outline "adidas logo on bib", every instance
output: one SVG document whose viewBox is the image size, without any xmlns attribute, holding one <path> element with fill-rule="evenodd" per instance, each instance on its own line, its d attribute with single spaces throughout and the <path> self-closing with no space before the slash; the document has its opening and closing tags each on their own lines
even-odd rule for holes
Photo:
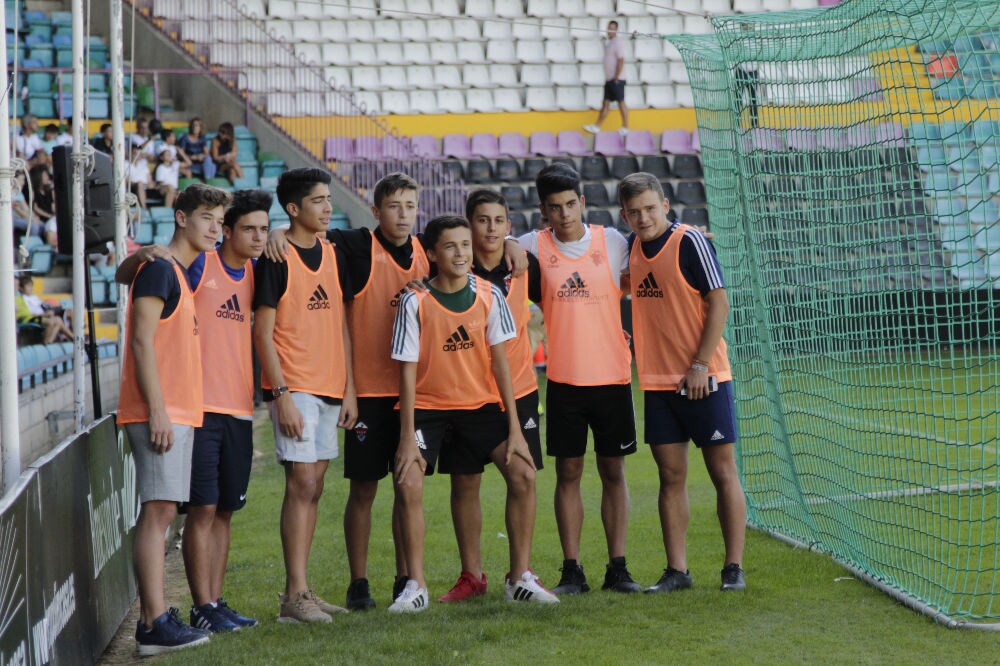
<svg viewBox="0 0 1000 666">
<path fill-rule="evenodd" d="M 712 435 L 710 439 L 710 441 L 719 441 L 724 439 L 724 436 L 720 431 L 716 430 Z"/>
<path fill-rule="evenodd" d="M 590 298 L 590 292 L 579 273 L 574 271 L 573 273 L 557 291 L 557 296 L 561 298 Z"/>
<path fill-rule="evenodd" d="M 216 312 L 216 318 L 227 319 L 238 322 L 245 322 L 245 316 L 242 312 L 238 301 L 237 294 L 234 293 L 226 302 L 222 304 Z"/>
<path fill-rule="evenodd" d="M 318 284 L 307 305 L 307 310 L 313 310 L 330 309 L 330 305 L 329 298 L 322 285 Z"/>
<path fill-rule="evenodd" d="M 391 298 L 390 302 L 390 306 L 394 308 L 398 306 L 403 296 L 407 291 L 407 287 L 405 286 Z"/>
<path fill-rule="evenodd" d="M 662 290 L 659 287 L 652 272 L 649 272 L 639 285 L 636 294 L 636 298 L 663 298 L 664 294 Z"/>
<path fill-rule="evenodd" d="M 471 339 L 463 324 L 460 325 L 445 342 L 442 348 L 443 351 L 450 352 L 474 348 L 475 344 Z"/>
</svg>

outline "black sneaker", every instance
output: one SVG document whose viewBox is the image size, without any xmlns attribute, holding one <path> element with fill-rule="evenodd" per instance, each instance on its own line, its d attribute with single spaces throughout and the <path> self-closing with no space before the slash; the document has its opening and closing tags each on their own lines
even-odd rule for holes
<svg viewBox="0 0 1000 666">
<path fill-rule="evenodd" d="M 588 592 L 590 588 L 587 582 L 582 565 L 573 560 L 564 560 L 563 567 L 559 570 L 562 572 L 558 585 L 550 590 L 557 595 L 573 595 Z"/>
<path fill-rule="evenodd" d="M 351 581 L 346 593 L 346 606 L 348 610 L 366 610 L 375 608 L 376 604 L 370 593 L 369 581 L 365 578 L 360 578 Z"/>
<path fill-rule="evenodd" d="M 221 633 L 238 630 L 240 627 L 229 619 L 230 618 L 213 603 L 209 603 L 199 607 L 192 606 L 190 613 L 190 622 L 191 626 L 213 633 Z"/>
<path fill-rule="evenodd" d="M 604 582 L 602 586 L 602 590 L 609 590 L 622 593 L 633 593 L 640 592 L 644 589 L 633 580 L 626 567 L 624 557 L 614 558 L 607 566 Z"/>
<path fill-rule="evenodd" d="M 185 625 L 179 618 L 179 612 L 177 608 L 171 608 L 152 621 L 151 627 L 147 629 L 141 622 L 138 622 L 135 637 L 138 656 L 152 656 L 209 642 L 209 632 Z"/>
<path fill-rule="evenodd" d="M 747 589 L 743 571 L 738 563 L 729 563 L 721 570 L 721 591 L 738 591 Z"/>
<path fill-rule="evenodd" d="M 240 614 L 228 606 L 224 599 L 220 597 L 216 603 L 217 608 L 232 622 L 241 628 L 252 627 L 258 625 L 258 620 L 252 617 L 244 616 Z"/>
<path fill-rule="evenodd" d="M 408 576 L 396 576 L 394 581 L 392 593 L 393 595 L 393 601 L 395 601 L 403 591 L 410 579 Z"/>
<path fill-rule="evenodd" d="M 646 589 L 644 593 L 667 593 L 692 588 L 693 584 L 692 578 L 689 571 L 682 572 L 669 566 L 656 584 Z"/>
</svg>

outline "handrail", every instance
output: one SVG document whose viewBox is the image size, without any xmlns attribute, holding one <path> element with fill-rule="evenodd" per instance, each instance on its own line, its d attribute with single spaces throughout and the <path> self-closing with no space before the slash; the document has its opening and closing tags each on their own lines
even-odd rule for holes
<svg viewBox="0 0 1000 666">
<path fill-rule="evenodd" d="M 35 388 L 38 384 L 35 380 L 36 373 L 43 373 L 41 384 L 46 384 L 50 380 L 45 376 L 50 368 L 56 368 L 53 379 L 60 375 L 60 367 L 64 373 L 71 371 L 69 365 L 73 360 L 73 353 L 68 353 L 51 358 L 18 371 L 17 377 L 19 393 L 25 391 L 24 380 L 29 379 L 28 388 Z M 99 341 L 97 344 L 98 348 L 113 347 L 118 345 L 115 341 Z M 89 358 L 85 357 L 85 362 L 89 364 Z M 26 345 L 19 348 L 37 345 Z"/>
</svg>

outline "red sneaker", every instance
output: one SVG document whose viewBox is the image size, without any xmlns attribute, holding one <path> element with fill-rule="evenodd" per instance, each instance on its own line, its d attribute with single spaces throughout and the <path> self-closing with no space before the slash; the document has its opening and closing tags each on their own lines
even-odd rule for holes
<svg viewBox="0 0 1000 666">
<path fill-rule="evenodd" d="M 487 578 L 484 571 L 481 580 L 477 580 L 474 575 L 466 571 L 462 571 L 456 583 L 450 591 L 437 600 L 445 603 L 460 602 L 473 597 L 484 595 L 487 590 Z"/>
</svg>

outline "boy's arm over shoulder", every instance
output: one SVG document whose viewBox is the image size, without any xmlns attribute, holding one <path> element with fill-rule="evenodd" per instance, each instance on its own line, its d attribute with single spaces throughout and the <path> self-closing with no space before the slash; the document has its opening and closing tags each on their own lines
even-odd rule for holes
<svg viewBox="0 0 1000 666">
<path fill-rule="evenodd" d="M 339 245 L 334 244 L 334 252 L 336 257 L 338 272 L 338 277 L 344 301 L 349 302 L 353 300 L 354 296 L 353 284 L 350 273 L 349 263 L 346 255 Z"/>
<path fill-rule="evenodd" d="M 263 306 L 277 309 L 278 303 L 283 295 L 287 284 L 287 262 L 279 262 L 271 260 L 265 256 L 261 256 L 256 263 L 254 271 L 254 300 L 253 305 L 254 309 Z"/>
<path fill-rule="evenodd" d="M 392 338 L 391 357 L 396 360 L 406 362 L 415 362 L 419 360 L 420 345 L 419 300 L 417 292 L 408 291 L 402 298 L 397 308 Z"/>
<path fill-rule="evenodd" d="M 516 326 L 512 313 L 503 294 L 497 286 L 491 284 L 492 296 L 490 308 L 487 318 L 486 327 L 487 343 L 492 346 L 511 339 L 517 336 Z"/>
</svg>

